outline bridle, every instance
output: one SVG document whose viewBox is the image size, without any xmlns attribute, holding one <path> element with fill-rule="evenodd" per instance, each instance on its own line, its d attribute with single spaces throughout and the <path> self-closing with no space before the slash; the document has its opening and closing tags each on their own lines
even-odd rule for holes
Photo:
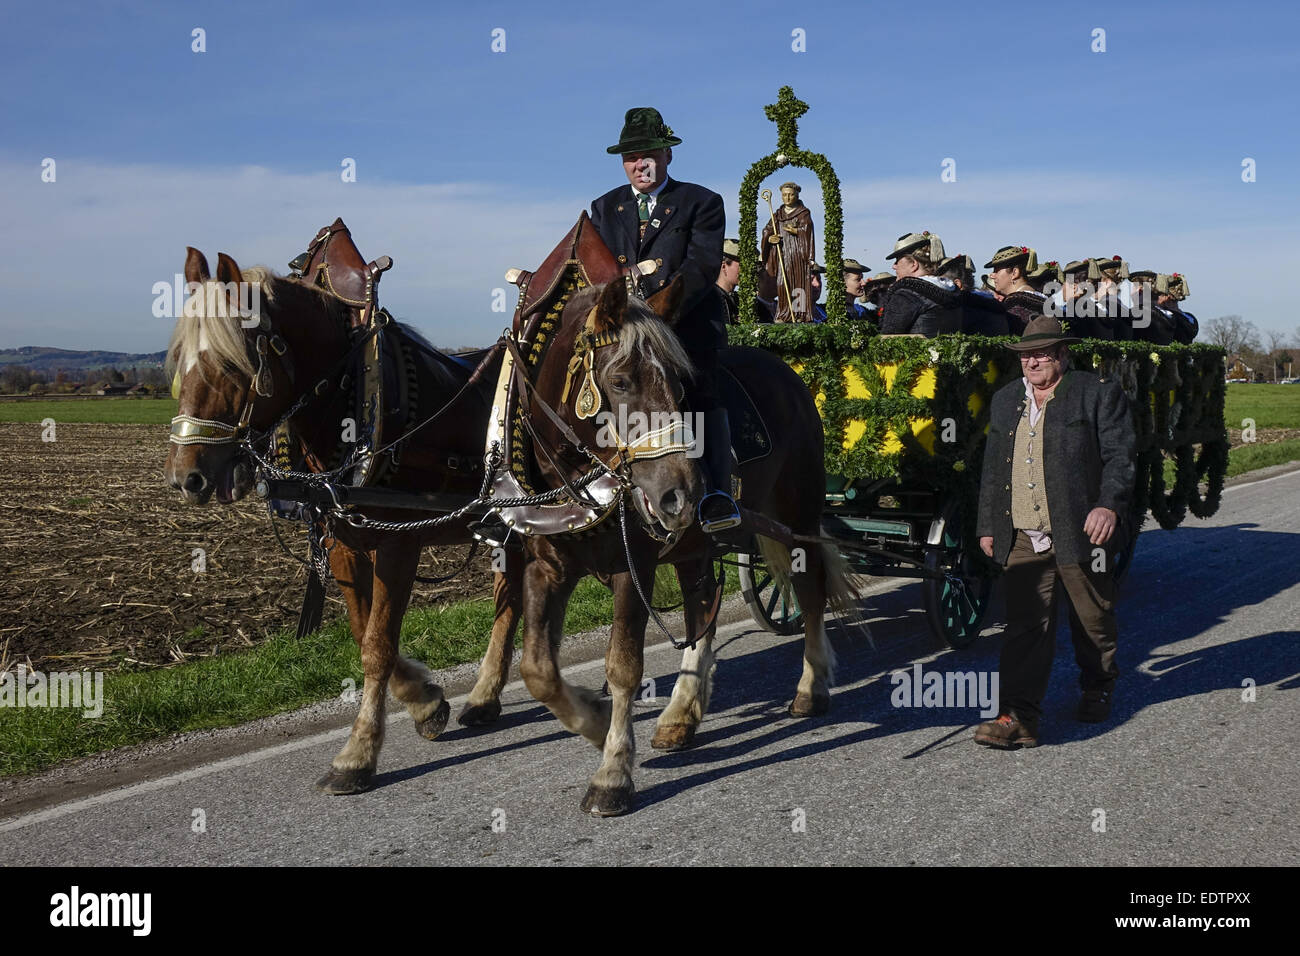
<svg viewBox="0 0 1300 956">
<path fill-rule="evenodd" d="M 262 315 L 259 324 L 259 333 L 251 344 L 252 355 L 256 360 L 256 370 L 245 393 L 237 425 L 231 425 L 222 421 L 202 419 L 182 414 L 171 419 L 169 442 L 179 445 L 203 444 L 208 445 L 236 444 L 245 440 L 251 432 L 251 421 L 257 397 L 270 398 L 274 393 L 274 377 L 271 365 L 273 355 L 292 389 L 295 384 L 294 364 L 288 345 L 283 338 L 272 329 L 269 319 Z M 173 381 L 172 395 L 178 398 L 181 375 L 179 369 Z M 249 348 L 249 341 L 245 334 L 245 344 Z"/>
<path fill-rule="evenodd" d="M 605 425 L 614 441 L 615 454 L 604 466 L 627 488 L 631 485 L 629 466 L 636 460 L 656 458 L 679 452 L 688 453 L 696 448 L 696 440 L 688 419 L 679 413 L 669 424 L 657 429 L 649 429 L 630 442 L 620 435 L 612 419 Z M 619 335 L 613 331 L 595 332 L 597 306 L 593 306 L 575 340 L 560 403 L 565 405 L 574 382 L 580 374 L 582 381 L 574 401 L 574 413 L 578 419 L 593 418 L 601 412 L 603 396 L 595 380 L 594 369 L 596 350 L 619 343 Z"/>
</svg>

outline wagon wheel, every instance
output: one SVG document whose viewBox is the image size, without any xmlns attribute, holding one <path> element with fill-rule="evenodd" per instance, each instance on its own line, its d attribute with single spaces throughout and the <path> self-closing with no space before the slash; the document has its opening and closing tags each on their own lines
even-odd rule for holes
<svg viewBox="0 0 1300 956">
<path fill-rule="evenodd" d="M 738 573 L 742 594 L 756 623 L 769 631 L 782 635 L 792 635 L 803 631 L 803 615 L 793 591 L 788 598 L 783 595 L 767 568 L 763 557 L 754 538 L 749 550 L 737 553 Z"/>
<path fill-rule="evenodd" d="M 946 505 L 943 539 L 939 545 L 927 548 L 925 555 L 925 567 L 934 570 L 942 570 L 945 575 L 942 579 L 926 578 L 923 585 L 925 609 L 933 634 L 942 642 L 955 649 L 965 648 L 974 642 L 981 632 L 981 625 L 989 604 L 993 581 L 980 557 L 963 552 L 963 532 L 960 507 L 955 502 Z"/>
</svg>

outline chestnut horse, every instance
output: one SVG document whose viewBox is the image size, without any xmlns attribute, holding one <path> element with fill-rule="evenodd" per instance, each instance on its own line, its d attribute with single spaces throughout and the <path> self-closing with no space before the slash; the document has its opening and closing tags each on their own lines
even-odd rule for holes
<svg viewBox="0 0 1300 956">
<path fill-rule="evenodd" d="M 165 477 L 190 503 L 203 504 L 213 497 L 227 505 L 249 493 L 253 467 L 239 441 L 246 434 L 265 433 L 300 401 L 305 402 L 289 421 L 299 455 L 316 471 L 349 451 L 339 442 L 344 420 L 362 421 L 344 377 L 358 374 L 351 365 L 358 317 L 355 305 L 299 279 L 276 277 L 262 267 L 241 271 L 233 259 L 221 253 L 214 283 L 203 255 L 190 247 L 185 265 L 186 280 L 199 286 L 178 321 L 168 350 L 168 364 L 179 376 L 179 414 L 173 425 Z M 417 531 L 379 531 L 335 521 L 328 564 L 346 599 L 353 638 L 360 648 L 365 687 L 350 737 L 316 787 L 330 794 L 352 794 L 371 787 L 384 734 L 386 690 L 406 705 L 420 735 L 434 740 L 446 726 L 450 705 L 424 665 L 397 653 L 400 629 L 424 546 L 469 543 L 468 518 Z M 479 493 L 483 473 L 449 465 L 449 452 L 459 461 L 479 462 L 496 373 L 489 365 L 480 376 L 438 352 L 412 330 L 394 323 L 384 330 L 407 357 L 408 389 L 419 394 L 413 418 L 422 419 L 456 401 L 453 411 L 401 442 L 400 457 L 392 457 L 386 487 L 416 492 L 442 491 L 470 501 Z M 502 682 L 511 657 L 520 600 L 521 554 L 506 553 L 508 574 L 495 574 L 496 616 L 493 635 Z M 241 322 L 233 284 L 254 283 L 261 294 L 258 320 Z M 359 509 L 370 518 L 402 521 L 425 515 L 411 511 Z M 491 699 L 462 721 L 482 722 L 496 717 Z"/>
<path fill-rule="evenodd" d="M 595 405 L 626 421 L 688 421 L 678 398 L 692 366 L 672 330 L 682 289 L 678 280 L 646 302 L 630 296 L 622 279 L 576 292 L 564 308 L 557 331 L 536 369 L 531 426 L 550 453 L 532 446 L 532 467 L 552 487 L 575 482 L 591 465 L 575 452 L 575 438 L 622 476 L 621 498 L 636 508 L 624 534 L 621 510 L 579 538 L 567 533 L 527 535 L 523 609 L 524 647 L 520 670 L 530 692 L 570 730 L 583 736 L 602 751 L 602 761 L 583 799 L 582 809 L 598 816 L 622 815 L 634 806 L 632 702 L 641 684 L 648 609 L 637 591 L 638 581 L 647 593 L 660 557 L 660 544 L 642 529 L 648 525 L 681 537 L 662 559 L 676 564 L 683 587 L 688 630 L 699 642 L 687 651 L 669 705 L 660 716 L 653 745 L 661 750 L 688 747 L 708 705 L 714 663 L 710 611 L 716 592 L 710 561 L 717 548 L 695 524 L 696 507 L 705 487 L 691 454 L 691 440 L 709 440 L 686 426 L 683 441 L 650 449 L 601 428 L 600 418 L 581 417 L 575 407 L 596 397 L 577 387 L 586 367 L 600 398 Z M 819 537 L 825 489 L 822 423 L 807 386 L 781 359 L 760 349 L 723 349 L 719 358 L 749 392 L 774 438 L 771 454 L 740 467 L 743 506 L 777 521 L 794 532 L 797 553 L 764 535 L 758 538 L 769 567 L 782 587 L 793 587 L 805 616 L 804 668 L 789 713 L 808 717 L 828 710 L 833 653 L 823 627 L 824 606 L 845 607 L 856 595 L 839 552 Z M 605 662 L 610 699 L 566 682 L 557 663 L 565 610 L 577 581 L 590 572 L 611 586 L 615 608 Z M 565 427 L 535 410 L 540 400 L 557 412 Z"/>
</svg>

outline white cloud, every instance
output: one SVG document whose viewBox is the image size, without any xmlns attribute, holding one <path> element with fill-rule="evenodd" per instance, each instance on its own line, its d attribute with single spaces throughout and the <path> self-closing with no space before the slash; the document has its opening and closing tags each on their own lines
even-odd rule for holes
<svg viewBox="0 0 1300 956">
<path fill-rule="evenodd" d="M 321 227 L 341 215 L 365 257 L 392 256 L 396 265 L 381 284 L 381 299 L 396 316 L 421 328 L 435 341 L 450 346 L 491 343 L 511 316 L 490 311 L 492 289 L 504 286 L 503 273 L 512 266 L 534 268 L 564 235 L 590 200 L 557 196 L 541 198 L 483 183 L 424 185 L 365 182 L 363 168 L 356 183 L 345 184 L 334 174 L 295 175 L 255 166 L 201 169 L 59 163 L 57 183 L 44 184 L 32 167 L 0 162 L 0 177 L 14 188 L 7 188 L 6 228 L 0 239 L 0 345 L 36 345 L 140 351 L 163 349 L 171 329 L 170 320 L 151 317 L 153 283 L 168 280 L 183 268 L 186 244 L 201 249 L 214 266 L 217 252 L 226 252 L 242 265 L 266 264 L 281 273 Z"/>
<path fill-rule="evenodd" d="M 0 161 L 0 176 L 6 184 L 5 230 L 0 235 L 0 346 L 40 345 L 139 351 L 163 349 L 172 323 L 151 317 L 152 285 L 182 270 L 185 245 L 195 245 L 214 262 L 217 251 L 227 252 L 243 265 L 265 264 L 282 273 L 320 227 L 342 215 L 365 256 L 392 255 L 396 264 L 380 286 L 383 304 L 446 347 L 491 343 L 510 318 L 490 311 L 493 289 L 503 287 L 507 267 L 535 268 L 608 181 L 593 184 L 589 195 L 537 195 L 535 190 L 477 182 L 424 185 L 368 181 L 362 166 L 357 183 L 344 184 L 333 171 L 299 175 L 256 166 L 189 168 L 59 161 L 57 183 L 41 183 L 37 164 Z M 1203 319 L 1236 311 L 1263 328 L 1290 330 L 1296 325 L 1289 290 L 1271 277 L 1290 275 L 1300 259 L 1300 241 L 1281 217 L 1254 215 L 1228 187 L 1212 192 L 1201 184 L 1020 171 L 980 177 L 963 168 L 955 185 L 914 178 L 845 181 L 845 253 L 881 271 L 895 236 L 922 228 L 939 233 L 949 252 L 970 252 L 980 266 L 1002 244 L 1026 242 L 1048 259 L 1122 253 L 1134 267 L 1186 273 L 1194 294 L 1186 305 Z M 824 219 L 814 175 L 798 169 L 806 200 L 819 228 Z M 736 234 L 736 183 L 716 185 L 727 198 L 729 234 Z M 791 176 L 788 168 L 772 177 L 769 186 Z M 817 255 L 825 255 L 820 227 Z"/>
</svg>

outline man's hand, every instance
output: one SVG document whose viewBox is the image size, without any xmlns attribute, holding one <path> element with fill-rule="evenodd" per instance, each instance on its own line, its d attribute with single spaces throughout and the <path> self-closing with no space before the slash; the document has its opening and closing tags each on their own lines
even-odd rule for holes
<svg viewBox="0 0 1300 956">
<path fill-rule="evenodd" d="M 1110 539 L 1117 525 L 1117 514 L 1108 508 L 1098 507 L 1092 510 L 1086 518 L 1083 530 L 1089 537 L 1090 542 L 1095 545 L 1103 545 Z"/>
<path fill-rule="evenodd" d="M 993 544 L 994 540 L 992 536 L 984 536 L 979 539 L 980 547 L 987 557 L 992 558 L 993 556 Z"/>
</svg>

